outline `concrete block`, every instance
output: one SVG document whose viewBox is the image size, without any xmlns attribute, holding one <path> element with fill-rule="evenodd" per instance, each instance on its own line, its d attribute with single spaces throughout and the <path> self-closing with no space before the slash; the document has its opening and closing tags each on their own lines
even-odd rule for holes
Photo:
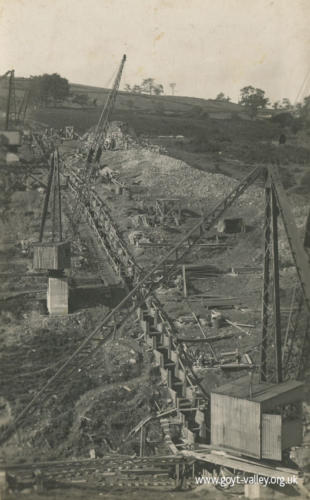
<svg viewBox="0 0 310 500">
<path fill-rule="evenodd" d="M 48 281 L 47 303 L 47 307 L 50 314 L 60 315 L 64 315 L 68 314 L 69 290 L 67 277 L 50 277 Z"/>
<path fill-rule="evenodd" d="M 18 163 L 19 161 L 19 156 L 17 154 L 10 152 L 9 151 L 6 155 L 6 162 L 7 164 L 11 164 Z"/>
</svg>

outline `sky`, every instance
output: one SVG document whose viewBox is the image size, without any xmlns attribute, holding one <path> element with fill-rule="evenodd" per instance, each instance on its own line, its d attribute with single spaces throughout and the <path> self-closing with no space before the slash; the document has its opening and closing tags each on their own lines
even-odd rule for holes
<svg viewBox="0 0 310 500">
<path fill-rule="evenodd" d="M 172 93 L 168 83 L 176 83 L 175 94 L 214 99 L 219 92 L 223 92 L 237 102 L 242 87 L 249 85 L 263 89 L 272 101 L 287 98 L 294 102 L 307 75 L 310 75 L 310 0 L 0 0 L 0 75 L 14 67 L 17 77 L 57 72 L 71 82 L 103 87 L 110 86 L 124 52 L 127 56 L 121 87 L 125 84 L 140 84 L 142 79 L 151 77 L 164 85 L 166 93 Z M 304 93 L 310 95 L 310 82 Z"/>
</svg>

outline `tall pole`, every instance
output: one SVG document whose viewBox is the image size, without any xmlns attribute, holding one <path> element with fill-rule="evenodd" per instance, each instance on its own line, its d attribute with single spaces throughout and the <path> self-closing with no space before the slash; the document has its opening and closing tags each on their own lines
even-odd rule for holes
<svg viewBox="0 0 310 500">
<path fill-rule="evenodd" d="M 6 117 L 5 126 L 5 130 L 8 131 L 9 130 L 10 114 L 11 102 L 12 90 L 14 75 L 14 70 L 11 70 L 10 73 L 9 84 L 7 102 Z"/>
<path fill-rule="evenodd" d="M 261 348 L 260 371 L 260 379 L 262 382 L 267 380 L 267 358 L 268 336 L 269 305 L 270 299 L 269 295 L 270 291 L 270 255 L 271 225 L 271 189 L 269 176 L 267 173 L 265 188 L 265 209 L 264 232 L 264 260 L 263 279 L 262 302 L 262 337 Z"/>
<path fill-rule="evenodd" d="M 278 218 L 279 212 L 276 198 L 273 188 L 272 191 L 272 232 L 273 254 L 273 289 L 274 311 L 274 324 L 275 346 L 276 381 L 277 383 L 281 383 L 283 379 L 282 376 L 282 362 L 281 329 L 280 302 L 279 272 L 278 236 Z"/>
<path fill-rule="evenodd" d="M 55 152 L 56 158 L 57 175 L 58 193 L 58 207 L 59 227 L 59 241 L 62 241 L 62 215 L 61 196 L 61 185 L 60 180 L 59 161 L 59 153 L 57 148 Z"/>
</svg>

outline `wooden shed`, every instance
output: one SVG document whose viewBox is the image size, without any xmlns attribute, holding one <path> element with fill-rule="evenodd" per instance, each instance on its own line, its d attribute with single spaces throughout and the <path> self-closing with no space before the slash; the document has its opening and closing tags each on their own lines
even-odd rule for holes
<svg viewBox="0 0 310 500">
<path fill-rule="evenodd" d="M 248 375 L 232 382 L 219 387 L 211 392 L 211 444 L 244 455 L 261 459 L 282 460 L 282 450 L 301 444 L 302 436 L 302 424 L 301 405 L 303 397 L 303 383 L 298 381 L 288 381 L 280 384 L 260 383 L 256 374 L 252 379 Z"/>
<path fill-rule="evenodd" d="M 34 269 L 51 270 L 59 270 L 66 269 L 70 267 L 70 241 L 63 241 L 61 242 L 51 242 L 37 243 L 33 244 L 33 248 L 34 252 L 33 257 L 33 265 Z"/>
</svg>

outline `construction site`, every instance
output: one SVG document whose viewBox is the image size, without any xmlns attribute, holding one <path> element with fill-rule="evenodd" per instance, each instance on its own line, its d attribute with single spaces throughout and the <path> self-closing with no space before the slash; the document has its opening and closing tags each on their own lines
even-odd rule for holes
<svg viewBox="0 0 310 500">
<path fill-rule="evenodd" d="M 125 59 L 124 55 L 95 125 L 81 132 L 68 121 L 57 128 L 36 120 L 27 109 L 27 93 L 16 111 L 13 69 L 3 76 L 7 92 L 5 122 L 1 132 L 1 182 L 0 399 L 0 498 L 62 499 L 107 498 L 200 498 L 283 498 L 287 496 L 310 497 L 310 428 L 309 369 L 310 279 L 309 255 L 310 241 L 309 192 L 301 180 L 309 170 L 309 160 L 300 153 L 293 165 L 282 160 L 290 155 L 290 145 L 274 148 L 267 161 L 237 161 L 213 151 L 209 164 L 194 166 L 169 151 L 169 136 L 138 135 L 131 123 L 114 118 Z M 186 143 L 186 137 L 179 135 L 177 141 Z"/>
</svg>

